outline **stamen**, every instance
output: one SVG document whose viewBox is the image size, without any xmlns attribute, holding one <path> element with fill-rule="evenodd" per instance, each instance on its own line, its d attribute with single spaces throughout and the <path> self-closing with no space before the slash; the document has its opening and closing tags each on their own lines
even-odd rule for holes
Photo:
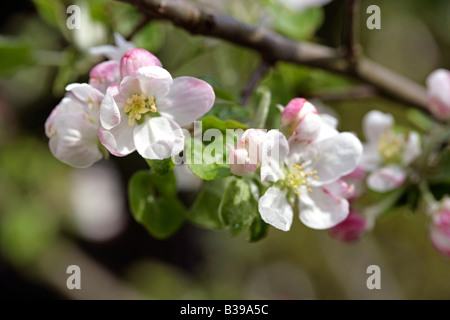
<svg viewBox="0 0 450 320">
<path fill-rule="evenodd" d="M 134 94 L 126 100 L 127 103 L 123 111 L 128 115 L 128 125 L 133 126 L 136 120 L 138 121 L 142 119 L 142 115 L 148 112 L 156 113 L 157 109 L 155 104 L 155 100 L 153 96 L 149 97 L 142 93 Z"/>
</svg>

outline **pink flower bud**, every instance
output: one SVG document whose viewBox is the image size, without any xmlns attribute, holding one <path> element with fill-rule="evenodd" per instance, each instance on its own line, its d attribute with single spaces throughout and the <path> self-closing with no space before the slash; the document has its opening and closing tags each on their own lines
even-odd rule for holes
<svg viewBox="0 0 450 320">
<path fill-rule="evenodd" d="M 108 86 L 112 83 L 116 82 L 120 82 L 120 77 L 119 62 L 111 60 L 109 61 L 101 62 L 95 66 L 91 69 L 90 74 L 89 84 L 101 92 L 105 93 Z"/>
<path fill-rule="evenodd" d="M 155 66 L 162 67 L 162 65 L 158 58 L 146 50 L 145 49 L 135 48 L 137 49 L 132 49 L 127 52 L 121 59 L 120 64 L 120 73 L 123 78 L 132 74 L 142 67 L 149 66 Z"/>
<path fill-rule="evenodd" d="M 291 137 L 299 141 L 314 140 L 319 134 L 322 122 L 314 105 L 302 98 L 295 98 L 289 102 L 282 112 L 281 123 L 281 129 L 284 134 Z"/>
<path fill-rule="evenodd" d="M 328 230 L 331 237 L 337 240 L 345 242 L 352 242 L 360 239 L 364 234 L 366 230 L 366 220 L 359 214 L 352 210 L 350 210 L 348 217 L 342 222 L 334 227 Z"/>
<path fill-rule="evenodd" d="M 450 198 L 445 198 L 437 211 L 433 217 L 430 233 L 431 242 L 436 249 L 445 256 L 450 257 Z"/>
<path fill-rule="evenodd" d="M 236 149 L 232 148 L 230 154 L 229 160 L 230 168 L 231 173 L 241 176 L 248 174 L 256 170 L 257 164 L 251 164 L 248 153 L 245 148 L 238 148 Z"/>
<path fill-rule="evenodd" d="M 428 95 L 428 108 L 433 115 L 440 119 L 445 121 L 450 119 L 450 71 L 443 69 L 438 69 L 433 72 L 429 75 L 427 79 Z"/>
</svg>

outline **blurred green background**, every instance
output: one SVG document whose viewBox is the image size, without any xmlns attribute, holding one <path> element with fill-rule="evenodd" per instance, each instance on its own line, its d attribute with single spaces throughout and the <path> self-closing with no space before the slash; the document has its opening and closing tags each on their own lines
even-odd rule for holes
<svg viewBox="0 0 450 320">
<path fill-rule="evenodd" d="M 232 238 L 227 231 L 211 231 L 187 222 L 171 239 L 157 240 L 150 236 L 129 214 L 126 195 L 127 182 L 134 172 L 148 167 L 137 155 L 104 160 L 88 169 L 73 169 L 52 157 L 44 130 L 44 123 L 53 108 L 63 98 L 65 85 L 74 82 L 88 82 L 89 69 L 102 59 L 89 55 L 88 49 L 93 46 L 113 43 L 113 31 L 128 36 L 142 19 L 142 15 L 129 5 L 107 0 L 81 1 L 37 0 L 11 3 L 8 9 L 1 12 L 0 43 L 0 293 L 7 298 L 79 299 L 450 299 L 450 261 L 434 250 L 429 240 L 428 221 L 425 214 L 412 214 L 406 211 L 379 219 L 374 231 L 357 243 L 344 244 L 330 238 L 326 231 L 309 230 L 295 218 L 291 232 L 285 233 L 272 228 L 264 240 L 250 244 L 244 236 Z M 450 69 L 450 2 L 446 0 L 365 1 L 361 2 L 359 37 L 363 53 L 381 64 L 422 84 L 428 74 L 438 67 Z M 166 22 L 151 21 L 131 39 L 135 44 L 156 54 L 173 76 L 189 75 L 208 79 L 237 101 L 258 63 L 260 57 L 255 53 L 219 40 L 190 35 Z M 411 126 L 405 114 L 408 107 L 380 97 L 337 99 L 359 84 L 352 79 L 305 67 L 279 62 L 260 82 L 271 90 L 272 100 L 267 126 L 276 128 L 280 115 L 274 104 L 285 104 L 294 97 L 308 97 L 340 119 L 340 130 L 361 132 L 361 119 L 367 111 L 375 108 L 393 113 L 398 123 Z M 335 47 L 340 46 L 344 1 L 334 0 L 327 6 L 294 13 L 273 1 L 244 0 L 206 1 L 199 2 L 243 21 L 268 27 L 295 39 L 312 41 Z M 177 174 L 180 200 L 189 208 L 201 182 L 180 170 Z M 365 9 L 372 4 L 380 5 L 382 15 L 382 30 L 367 30 Z M 73 3 L 82 8 L 82 30 L 68 31 L 66 8 Z M 367 267 L 373 264 L 381 267 L 382 290 L 371 290 L 366 288 Z M 73 263 L 81 267 L 82 290 L 68 290 L 66 268 Z M 260 96 L 255 92 L 246 108 L 235 107 L 231 114 L 245 122 L 251 118 Z M 220 117 L 230 116 L 218 103 L 212 111 Z"/>
</svg>

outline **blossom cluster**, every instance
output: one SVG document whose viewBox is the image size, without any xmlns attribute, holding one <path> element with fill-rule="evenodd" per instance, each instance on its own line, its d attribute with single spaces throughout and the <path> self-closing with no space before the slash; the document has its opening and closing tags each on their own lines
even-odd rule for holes
<svg viewBox="0 0 450 320">
<path fill-rule="evenodd" d="M 294 98 L 285 107 L 279 106 L 281 113 L 279 129 L 268 130 L 250 127 L 239 138 L 235 145 L 230 146 L 228 161 L 230 175 L 244 179 L 249 177 L 258 179 L 261 187 L 257 193 L 257 209 L 262 220 L 278 230 L 289 231 L 296 213 L 304 225 L 315 230 L 327 230 L 333 238 L 347 242 L 357 240 L 373 227 L 374 211 L 361 209 L 357 201 L 367 192 L 387 194 L 411 184 L 410 178 L 414 173 L 414 164 L 422 154 L 423 138 L 420 133 L 397 126 L 392 115 L 376 110 L 369 111 L 362 120 L 363 142 L 353 132 L 339 132 L 337 118 L 321 112 L 310 102 L 302 98 Z M 144 159 L 161 160 L 177 156 L 185 150 L 186 127 L 207 113 L 214 106 L 215 96 L 213 88 L 206 81 L 186 76 L 173 78 L 156 56 L 116 35 L 116 46 L 105 46 L 94 48 L 91 53 L 105 56 L 107 60 L 93 67 L 90 73 L 89 83 L 75 83 L 67 86 L 65 96 L 50 114 L 45 124 L 50 150 L 56 158 L 74 167 L 85 168 L 111 154 L 120 158 L 136 151 Z M 450 71 L 441 69 L 432 73 L 427 80 L 429 97 L 429 111 L 443 122 L 450 120 Z M 450 256 L 450 207 L 448 197 L 440 202 L 429 202 L 431 243 L 443 254 Z"/>
</svg>

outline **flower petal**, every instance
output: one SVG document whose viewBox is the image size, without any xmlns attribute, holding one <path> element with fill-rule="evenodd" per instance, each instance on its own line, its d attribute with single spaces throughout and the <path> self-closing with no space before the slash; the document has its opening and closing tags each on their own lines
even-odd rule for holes
<svg viewBox="0 0 450 320">
<path fill-rule="evenodd" d="M 348 201 L 333 194 L 324 187 L 322 188 L 312 188 L 312 192 L 302 194 L 299 198 L 300 220 L 307 226 L 313 229 L 322 230 L 332 228 L 346 219 L 349 213 L 349 205 Z"/>
<path fill-rule="evenodd" d="M 381 154 L 379 153 L 378 148 L 378 143 L 374 142 L 370 142 L 372 143 L 365 143 L 363 146 L 363 153 L 361 158 L 360 167 L 362 170 L 367 171 L 372 171 L 376 169 L 380 164 L 382 160 Z"/>
<path fill-rule="evenodd" d="M 204 81 L 191 77 L 178 77 L 180 78 L 175 78 L 168 94 L 156 103 L 160 114 L 172 119 L 181 126 L 184 126 L 190 124 L 210 110 L 214 103 L 215 97 L 214 91 L 210 85 Z"/>
<path fill-rule="evenodd" d="M 103 157 L 98 147 L 97 126 L 91 122 L 86 114 L 80 112 L 78 113 L 64 113 L 55 115 L 52 120 L 52 136 L 50 137 L 49 146 L 53 155 L 61 161 L 75 167 L 83 168 L 91 166 L 94 162 L 98 161 Z"/>
<path fill-rule="evenodd" d="M 407 137 L 407 139 L 406 143 L 404 147 L 404 151 L 402 157 L 402 163 L 406 166 L 413 162 L 421 153 L 421 148 L 420 135 L 416 132 L 410 132 Z"/>
<path fill-rule="evenodd" d="M 258 208 L 262 219 L 267 223 L 283 231 L 289 231 L 293 220 L 293 211 L 286 198 L 287 192 L 271 186 L 259 200 Z"/>
<path fill-rule="evenodd" d="M 126 121 L 121 122 L 121 123 L 110 130 L 107 130 L 101 127 L 98 132 L 98 135 L 101 142 L 113 155 L 121 157 L 121 156 L 125 156 L 135 151 L 136 147 L 135 147 L 133 139 L 133 135 L 134 127 L 128 125 Z"/>
<path fill-rule="evenodd" d="M 312 143 L 304 153 L 304 162 L 312 161 L 310 167 L 312 171 L 316 170 L 319 177 L 319 180 L 313 181 L 314 185 L 322 185 L 330 183 L 355 170 L 359 163 L 362 155 L 362 145 L 358 138 L 353 133 L 344 132 L 330 138 Z"/>
<path fill-rule="evenodd" d="M 261 181 L 270 181 L 275 182 L 284 177 L 283 169 L 284 163 L 289 153 L 289 146 L 288 142 L 283 134 L 276 130 L 270 130 L 266 135 L 266 139 L 263 144 L 262 152 L 261 171 Z"/>
<path fill-rule="evenodd" d="M 116 100 L 119 95 L 118 89 L 119 85 L 116 83 L 109 86 L 105 96 L 100 107 L 100 123 L 105 129 L 109 130 L 115 127 L 120 124 L 121 120 L 121 116 L 119 108 L 116 102 Z"/>
<path fill-rule="evenodd" d="M 384 167 L 371 173 L 367 179 L 367 183 L 370 188 L 375 191 L 380 192 L 385 192 L 390 191 L 402 185 L 406 178 L 406 173 L 401 167 L 397 166 L 387 166 L 389 167 Z"/>
<path fill-rule="evenodd" d="M 167 95 L 173 82 L 173 79 L 168 71 L 158 66 L 147 66 L 139 69 L 135 73 L 124 78 L 120 84 L 119 90 L 123 96 L 128 97 L 136 93 L 143 93 L 146 95 L 155 97 L 157 106 L 158 108 L 159 99 Z"/>
<path fill-rule="evenodd" d="M 437 250 L 444 255 L 448 257 L 450 257 L 450 236 L 447 234 L 441 229 L 437 227 L 433 226 L 430 231 L 430 238 L 432 243 L 436 250 Z"/>
<path fill-rule="evenodd" d="M 176 122 L 164 117 L 154 117 L 147 120 L 141 125 L 136 126 L 133 133 L 134 141 L 137 150 L 141 156 L 147 159 L 165 159 L 178 154 L 184 150 L 184 136 L 183 132 Z"/>
<path fill-rule="evenodd" d="M 366 139 L 370 142 L 374 142 L 379 140 L 380 136 L 393 126 L 394 122 L 394 118 L 389 114 L 383 113 L 377 110 L 372 110 L 366 114 L 363 120 L 363 131 Z"/>
</svg>

